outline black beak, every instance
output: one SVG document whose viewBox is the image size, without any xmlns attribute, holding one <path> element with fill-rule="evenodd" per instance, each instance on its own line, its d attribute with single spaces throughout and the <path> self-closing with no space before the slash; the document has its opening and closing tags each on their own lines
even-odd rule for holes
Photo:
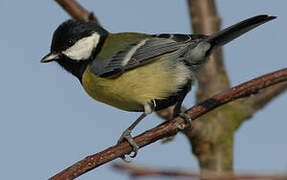
<svg viewBox="0 0 287 180">
<path fill-rule="evenodd" d="M 49 54 L 43 57 L 40 62 L 42 63 L 46 63 L 57 60 L 59 57 L 59 55 L 57 54 L 49 53 Z"/>
</svg>

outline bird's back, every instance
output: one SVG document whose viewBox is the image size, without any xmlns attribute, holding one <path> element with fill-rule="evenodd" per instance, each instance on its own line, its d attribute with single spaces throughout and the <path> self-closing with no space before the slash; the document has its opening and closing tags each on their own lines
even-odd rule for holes
<svg viewBox="0 0 287 180">
<path fill-rule="evenodd" d="M 83 75 L 82 83 L 84 88 L 90 96 L 99 101 L 127 111 L 143 111 L 143 106 L 153 100 L 158 100 L 165 99 L 179 91 L 187 82 L 190 78 L 190 71 L 184 62 L 173 59 L 173 53 L 165 53 L 167 54 L 154 58 L 152 62 L 136 68 L 128 70 L 119 76 L 114 78 L 105 78 L 96 76 L 92 71 L 89 65 Z M 110 58 L 120 51 L 122 51 L 130 45 L 152 36 L 155 38 L 160 38 L 152 35 L 134 33 L 124 34 L 124 40 L 121 33 L 117 34 L 113 34 L 107 39 L 102 48 L 104 51 L 97 55 L 96 59 L 94 61 Z"/>
</svg>

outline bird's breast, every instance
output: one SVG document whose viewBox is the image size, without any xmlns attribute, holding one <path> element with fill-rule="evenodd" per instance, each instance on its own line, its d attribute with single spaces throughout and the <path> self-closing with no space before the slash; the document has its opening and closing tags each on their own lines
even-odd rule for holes
<svg viewBox="0 0 287 180">
<path fill-rule="evenodd" d="M 153 63 L 147 64 L 125 72 L 119 76 L 115 78 L 102 78 L 95 75 L 90 71 L 90 67 L 89 65 L 83 75 L 82 84 L 85 90 L 90 96 L 96 100 L 123 110 L 130 111 L 144 111 L 143 106 L 148 103 L 149 103 L 154 99 L 163 99 L 167 98 L 172 94 L 180 90 L 179 88 L 183 86 L 189 80 L 191 75 L 189 70 L 184 64 L 180 62 L 176 62 L 162 58 L 154 61 Z"/>
</svg>

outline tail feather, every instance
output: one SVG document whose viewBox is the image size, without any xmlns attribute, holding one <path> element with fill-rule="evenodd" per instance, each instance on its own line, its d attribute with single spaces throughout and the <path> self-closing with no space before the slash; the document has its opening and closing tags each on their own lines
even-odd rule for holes
<svg viewBox="0 0 287 180">
<path fill-rule="evenodd" d="M 205 41 L 210 43 L 212 48 L 216 48 L 217 47 L 222 46 L 227 43 L 258 26 L 276 18 L 275 16 L 262 15 L 258 15 L 247 19 L 231 26 L 218 32 L 213 34 L 206 39 L 207 40 Z"/>
</svg>

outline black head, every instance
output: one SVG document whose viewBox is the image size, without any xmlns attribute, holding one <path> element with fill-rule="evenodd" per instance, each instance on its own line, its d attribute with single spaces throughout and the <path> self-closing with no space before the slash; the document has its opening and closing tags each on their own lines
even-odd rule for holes
<svg viewBox="0 0 287 180">
<path fill-rule="evenodd" d="M 63 67 L 81 80 L 82 73 L 83 73 L 87 65 L 97 54 L 100 50 L 108 34 L 106 30 L 96 24 L 92 22 L 87 22 L 80 20 L 69 20 L 62 23 L 54 32 L 50 51 L 52 51 L 42 59 L 41 62 L 45 63 L 47 62 L 56 61 Z"/>
</svg>

